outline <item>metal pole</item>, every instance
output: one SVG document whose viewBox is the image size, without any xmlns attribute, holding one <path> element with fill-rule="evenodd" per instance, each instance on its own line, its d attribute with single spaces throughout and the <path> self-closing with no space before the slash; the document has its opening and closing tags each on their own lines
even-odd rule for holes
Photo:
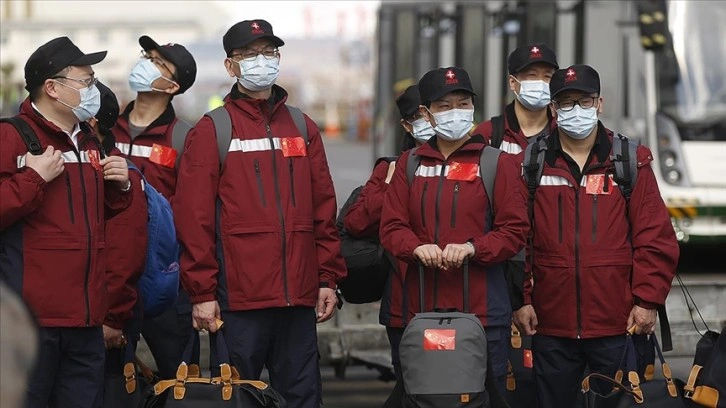
<svg viewBox="0 0 726 408">
<path fill-rule="evenodd" d="M 656 115 L 658 107 L 657 83 L 655 54 L 654 51 L 644 50 L 645 91 L 646 101 L 646 126 L 647 144 L 651 149 L 654 159 L 657 163 L 658 157 L 656 123 Z"/>
</svg>

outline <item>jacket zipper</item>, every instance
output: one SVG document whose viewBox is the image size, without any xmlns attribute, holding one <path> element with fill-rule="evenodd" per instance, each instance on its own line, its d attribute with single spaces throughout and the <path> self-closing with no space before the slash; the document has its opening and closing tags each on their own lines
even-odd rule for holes
<svg viewBox="0 0 726 408">
<path fill-rule="evenodd" d="M 563 200 L 562 195 L 560 192 L 558 195 L 558 234 L 559 242 L 562 243 L 563 241 Z"/>
<path fill-rule="evenodd" d="M 593 197 L 592 218 L 592 238 L 591 236 L 592 244 L 596 242 L 597 220 L 597 210 L 598 196 L 596 193 Z"/>
<path fill-rule="evenodd" d="M 293 207 L 296 207 L 295 187 L 294 178 L 294 170 L 293 161 L 292 157 L 290 158 L 289 159 L 289 166 L 290 186 L 291 198 Z"/>
<path fill-rule="evenodd" d="M 254 165 L 258 189 L 261 201 L 263 207 L 266 207 L 266 201 L 264 191 L 263 183 L 258 159 L 254 159 Z"/>
<path fill-rule="evenodd" d="M 84 283 L 84 294 L 86 310 L 85 326 L 88 327 L 90 324 L 90 308 L 89 293 L 88 293 L 91 263 L 92 244 L 91 229 L 88 208 L 88 203 L 86 199 L 83 200 L 84 217 L 87 233 L 87 260 Z M 79 172 L 83 197 L 87 197 L 86 193 L 87 191 L 83 174 L 83 164 L 78 150 L 74 146 L 73 151 L 78 159 L 79 166 Z"/>
<path fill-rule="evenodd" d="M 95 187 L 96 191 L 96 206 L 97 224 L 100 224 L 100 215 L 101 211 L 100 202 L 101 202 L 100 197 L 100 191 L 98 179 L 98 172 L 94 170 Z"/>
<path fill-rule="evenodd" d="M 435 211 L 434 240 L 434 244 L 438 245 L 439 234 L 440 224 L 440 200 L 446 173 L 447 161 L 442 163 L 440 176 L 435 198 Z M 434 269 L 433 296 L 433 306 L 435 310 L 437 302 L 438 286 L 438 281 L 439 273 L 438 269 Z"/>
<path fill-rule="evenodd" d="M 423 190 L 420 208 L 422 224 L 423 227 L 426 227 L 425 205 L 426 194 L 428 187 L 428 181 L 426 181 L 423 186 Z"/>
<path fill-rule="evenodd" d="M 455 228 L 456 224 L 456 214 L 458 202 L 459 188 L 459 182 L 456 182 L 456 183 L 454 187 L 453 198 L 453 202 L 451 214 L 451 222 L 450 224 L 452 228 Z"/>
<path fill-rule="evenodd" d="M 274 147 L 274 142 L 269 123 L 266 123 L 266 130 L 271 149 L 273 176 L 276 202 L 278 210 L 280 225 L 281 225 L 282 245 L 282 266 L 284 290 L 287 306 L 291 305 L 289 296 L 287 276 L 286 241 L 286 235 L 285 220 L 281 200 L 281 195 L 278 176 L 278 171 L 276 163 L 277 160 L 276 155 L 276 151 Z"/>
<path fill-rule="evenodd" d="M 69 211 L 70 219 L 71 224 L 75 224 L 75 219 L 72 193 L 70 177 L 69 172 L 65 171 L 65 178 L 67 189 L 67 194 Z"/>
<path fill-rule="evenodd" d="M 574 250 L 575 254 L 575 273 L 576 295 L 577 330 L 577 338 L 581 339 L 581 304 L 580 281 L 580 270 L 579 247 L 580 236 L 579 223 L 579 195 L 580 189 L 575 189 L 575 246 Z"/>
</svg>

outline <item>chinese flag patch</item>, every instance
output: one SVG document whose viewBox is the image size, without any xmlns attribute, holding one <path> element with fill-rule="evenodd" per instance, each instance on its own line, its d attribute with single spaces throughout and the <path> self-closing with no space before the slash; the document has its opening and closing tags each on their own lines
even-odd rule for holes
<svg viewBox="0 0 726 408">
<path fill-rule="evenodd" d="M 449 166 L 449 170 L 446 177 L 448 180 L 467 181 L 472 181 L 476 179 L 478 172 L 479 168 L 479 164 L 470 163 L 466 163 L 452 162 Z"/>
<path fill-rule="evenodd" d="M 101 165 L 100 164 L 100 159 L 99 152 L 96 150 L 88 150 L 88 154 L 90 163 L 94 169 L 98 171 L 102 171 L 103 169 Z"/>
<path fill-rule="evenodd" d="M 441 350 L 455 350 L 456 329 L 426 329 L 424 332 L 424 350 L 428 351 Z"/>
<path fill-rule="evenodd" d="M 177 151 L 170 147 L 164 146 L 157 144 L 152 144 L 152 151 L 149 160 L 154 163 L 170 168 L 174 168 L 175 166 L 177 155 Z"/>
<path fill-rule="evenodd" d="M 612 191 L 612 179 L 603 174 L 598 174 L 594 175 L 587 175 L 586 192 L 587 194 L 598 195 L 610 195 Z"/>
<path fill-rule="evenodd" d="M 523 364 L 525 368 L 532 368 L 533 366 L 533 356 L 532 351 L 528 349 L 524 349 L 523 352 Z"/>
<path fill-rule="evenodd" d="M 292 138 L 282 138 L 280 143 L 282 152 L 284 157 L 301 157 L 306 156 L 306 145 L 305 140 L 301 137 L 296 137 Z"/>
</svg>

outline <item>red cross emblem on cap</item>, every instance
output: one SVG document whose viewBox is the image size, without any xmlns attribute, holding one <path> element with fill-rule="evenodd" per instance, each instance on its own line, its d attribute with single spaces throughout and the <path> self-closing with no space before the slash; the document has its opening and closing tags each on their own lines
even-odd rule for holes
<svg viewBox="0 0 726 408">
<path fill-rule="evenodd" d="M 251 27 L 255 29 L 259 29 L 259 25 L 255 22 L 254 21 L 251 25 Z"/>
<path fill-rule="evenodd" d="M 531 59 L 542 58 L 542 56 L 540 50 L 537 46 L 533 46 L 530 51 L 530 55 L 529 58 Z"/>
<path fill-rule="evenodd" d="M 252 30 L 252 34 L 264 34 L 264 30 L 262 30 L 260 26 L 257 22 L 253 22 L 251 25 Z"/>
<path fill-rule="evenodd" d="M 535 48 L 534 46 L 531 50 L 532 53 L 539 53 L 539 48 L 535 46 Z"/>
<path fill-rule="evenodd" d="M 577 79 L 576 72 L 571 68 L 569 68 L 566 73 L 565 82 L 569 82 L 576 81 Z"/>
<path fill-rule="evenodd" d="M 450 79 L 454 79 L 455 78 L 455 74 L 452 70 L 448 70 L 446 74 L 446 77 Z"/>
<path fill-rule="evenodd" d="M 445 83 L 448 85 L 449 84 L 457 84 L 458 82 L 457 78 L 456 80 L 456 74 L 452 71 L 454 70 L 448 69 L 445 75 L 447 79 L 446 79 Z"/>
</svg>

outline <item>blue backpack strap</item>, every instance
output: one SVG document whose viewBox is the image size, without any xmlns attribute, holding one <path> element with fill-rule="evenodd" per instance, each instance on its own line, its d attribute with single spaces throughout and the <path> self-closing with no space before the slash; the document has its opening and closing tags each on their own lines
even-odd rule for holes
<svg viewBox="0 0 726 408">
<path fill-rule="evenodd" d="M 222 106 L 204 114 L 212 119 L 215 129 L 220 162 L 220 167 L 222 166 L 226 157 L 232 138 L 232 125 L 231 118 L 228 111 Z"/>
<path fill-rule="evenodd" d="M 293 121 L 304 140 L 306 145 L 309 143 L 309 137 L 308 133 L 307 124 L 303 112 L 299 108 L 285 104 L 285 105 L 292 117 Z"/>
<path fill-rule="evenodd" d="M 43 153 L 41 144 L 34 130 L 24 120 L 17 116 L 14 117 L 2 118 L 0 122 L 6 122 L 11 124 L 17 131 L 23 140 L 29 152 L 33 155 L 40 155 Z"/>
<path fill-rule="evenodd" d="M 422 158 L 416 154 L 418 147 L 413 147 L 415 148 L 410 149 L 410 153 L 408 159 L 406 167 L 406 173 L 409 186 L 412 185 L 416 170 L 420 164 Z"/>
<path fill-rule="evenodd" d="M 185 140 L 188 133 L 192 128 L 190 124 L 183 120 L 178 119 L 173 123 L 172 134 L 172 145 L 173 149 L 177 151 L 177 155 L 176 166 L 178 167 L 183 153 Z"/>
</svg>

